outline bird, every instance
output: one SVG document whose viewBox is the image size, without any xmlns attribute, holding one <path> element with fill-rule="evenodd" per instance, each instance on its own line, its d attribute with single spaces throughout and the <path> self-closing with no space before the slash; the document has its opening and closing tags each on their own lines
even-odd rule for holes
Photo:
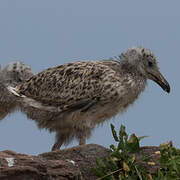
<svg viewBox="0 0 180 180">
<path fill-rule="evenodd" d="M 27 65 L 20 61 L 14 61 L 16 62 L 11 62 L 7 64 L 4 68 L 0 70 L 0 81 L 7 86 L 8 85 L 14 87 L 30 78 L 30 77 L 34 75 L 31 68 Z"/>
<path fill-rule="evenodd" d="M 6 65 L 3 69 L 0 69 L 0 120 L 2 120 L 6 115 L 11 113 L 12 112 L 16 109 L 17 103 L 16 99 L 13 95 L 13 94 L 6 90 L 8 86 L 14 87 L 23 82 L 29 78 L 33 75 L 34 75 L 31 68 L 27 65 L 20 61 L 15 61 L 17 62 L 11 62 Z"/>
<path fill-rule="evenodd" d="M 144 90 L 149 79 L 157 83 L 162 89 L 168 93 L 170 92 L 170 85 L 160 72 L 157 62 L 157 59 L 151 50 L 141 47 L 133 47 L 127 49 L 118 56 L 101 60 L 85 61 L 76 61 L 49 68 L 33 76 L 26 81 L 14 87 L 9 86 L 7 87 L 8 91 L 16 97 L 20 110 L 26 114 L 28 118 L 35 120 L 39 128 L 43 128 L 56 133 L 56 140 L 52 148 L 52 151 L 59 150 L 63 144 L 67 144 L 74 139 L 78 139 L 80 145 L 86 144 L 86 139 L 90 137 L 94 128 L 99 125 L 115 116 L 124 112 L 139 96 Z"/>
</svg>

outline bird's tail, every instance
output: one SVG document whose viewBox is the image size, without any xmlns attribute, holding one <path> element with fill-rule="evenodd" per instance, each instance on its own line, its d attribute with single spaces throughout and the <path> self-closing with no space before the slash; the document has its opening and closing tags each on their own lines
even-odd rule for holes
<svg viewBox="0 0 180 180">
<path fill-rule="evenodd" d="M 40 102 L 35 100 L 35 99 L 28 97 L 22 94 L 18 94 L 18 92 L 16 88 L 9 86 L 8 85 L 7 89 L 10 94 L 14 96 L 14 100 L 16 99 L 18 105 L 19 103 L 20 108 L 23 109 L 22 106 L 26 108 L 31 107 L 41 110 L 52 112 L 61 112 L 62 110 L 60 108 L 52 106 L 46 105 Z"/>
</svg>

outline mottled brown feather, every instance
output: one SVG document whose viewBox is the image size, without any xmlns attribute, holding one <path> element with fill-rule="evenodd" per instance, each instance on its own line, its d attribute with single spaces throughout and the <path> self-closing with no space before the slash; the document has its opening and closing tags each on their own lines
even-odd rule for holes
<svg viewBox="0 0 180 180">
<path fill-rule="evenodd" d="M 18 93 L 34 99 L 48 105 L 57 106 L 63 109 L 67 109 L 68 107 L 81 106 L 81 104 L 87 105 L 91 101 L 94 99 L 98 99 L 102 98 L 107 95 L 107 92 L 113 91 L 113 87 L 112 82 L 118 82 L 119 84 L 120 79 L 115 75 L 116 71 L 112 68 L 107 65 L 104 61 L 96 61 L 92 62 L 76 62 L 62 65 L 52 68 L 43 71 L 35 75 L 26 82 L 19 86 L 17 90 Z M 117 62 L 113 62 L 116 64 L 116 69 L 119 63 Z"/>
</svg>

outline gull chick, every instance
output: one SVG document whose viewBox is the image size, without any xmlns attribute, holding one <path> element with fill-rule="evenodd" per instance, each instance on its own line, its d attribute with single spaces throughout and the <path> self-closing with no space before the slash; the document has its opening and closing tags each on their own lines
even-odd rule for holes
<svg viewBox="0 0 180 180">
<path fill-rule="evenodd" d="M 106 121 L 127 109 L 128 106 L 134 102 L 145 88 L 147 79 L 153 80 L 155 82 L 165 91 L 169 93 L 170 91 L 170 86 L 159 70 L 156 58 L 150 50 L 139 47 L 134 47 L 128 49 L 119 56 L 113 58 L 96 61 L 81 61 L 69 63 L 45 70 L 33 76 L 28 80 L 13 88 L 8 87 L 9 91 L 16 96 L 20 109 L 30 118 L 36 121 L 38 127 L 47 129 L 51 132 L 56 132 L 56 141 L 51 150 L 56 150 L 60 148 L 62 144 L 66 144 L 74 138 L 78 139 L 80 145 L 85 144 L 87 138 L 90 137 L 92 131 L 97 125 Z"/>
<path fill-rule="evenodd" d="M 15 87 L 20 84 L 24 82 L 32 76 L 33 76 L 33 73 L 30 67 L 26 65 L 22 62 L 18 61 L 14 62 L 11 62 L 6 66 L 2 69 L 0 71 L 0 120 L 1 120 L 8 114 L 12 112 L 16 109 L 17 105 L 18 102 L 16 97 L 10 92 L 7 89 L 8 86 L 12 87 L 11 88 Z"/>
</svg>

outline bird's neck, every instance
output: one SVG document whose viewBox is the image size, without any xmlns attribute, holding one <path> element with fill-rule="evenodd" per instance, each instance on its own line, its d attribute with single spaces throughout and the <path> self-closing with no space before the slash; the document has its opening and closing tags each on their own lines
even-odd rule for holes
<svg viewBox="0 0 180 180">
<path fill-rule="evenodd" d="M 132 65 L 130 65 L 127 61 L 122 58 L 120 59 L 119 55 L 118 57 L 109 59 L 110 60 L 105 60 L 101 61 L 104 62 L 102 63 L 108 66 L 115 71 L 120 78 L 124 77 L 124 83 L 128 86 L 130 87 L 130 91 L 135 89 L 137 91 L 134 93 L 138 94 L 144 90 L 146 84 L 147 78 L 141 73 L 140 72 L 137 68 Z"/>
<path fill-rule="evenodd" d="M 120 71 L 119 77 L 121 80 L 123 76 L 123 86 L 124 86 L 126 90 L 122 98 L 123 104 L 123 106 L 126 110 L 126 106 L 127 107 L 135 101 L 144 90 L 146 85 L 147 79 L 147 78 L 140 73 L 134 68 L 133 67 L 123 63 L 119 63 Z"/>
<path fill-rule="evenodd" d="M 127 63 L 122 62 L 122 64 L 120 61 L 119 65 L 120 63 L 120 70 L 123 75 L 123 76 L 127 78 L 127 81 L 131 82 L 132 81 L 131 85 L 132 87 L 137 89 L 139 92 L 139 93 L 144 90 L 146 83 L 147 79 L 146 76 L 145 76 L 133 66 Z"/>
</svg>

